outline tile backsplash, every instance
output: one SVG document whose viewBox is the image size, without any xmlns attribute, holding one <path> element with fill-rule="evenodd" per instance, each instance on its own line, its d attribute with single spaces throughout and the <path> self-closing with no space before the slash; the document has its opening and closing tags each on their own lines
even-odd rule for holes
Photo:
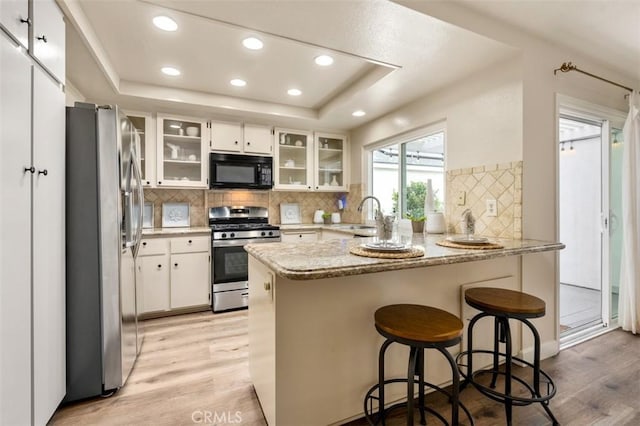
<svg viewBox="0 0 640 426">
<path fill-rule="evenodd" d="M 208 226 L 208 211 L 210 207 L 234 205 L 260 206 L 269 208 L 269 221 L 273 224 L 280 224 L 280 203 L 296 203 L 300 205 L 302 223 L 312 223 L 314 211 L 319 209 L 329 212 L 338 212 L 337 203 L 340 196 L 346 194 L 347 208 L 342 212 L 342 222 L 349 223 L 359 223 L 363 220 L 361 214 L 357 212 L 356 208 L 362 197 L 362 184 L 352 184 L 348 193 L 318 192 L 259 191 L 238 190 L 228 191 L 215 191 L 192 189 L 145 189 L 145 201 L 154 203 L 154 227 L 161 227 L 162 221 L 162 204 L 166 202 L 188 202 L 190 206 L 190 216 L 191 226 Z"/>
<path fill-rule="evenodd" d="M 448 232 L 462 232 L 461 218 L 463 210 L 470 208 L 476 220 L 476 235 L 511 238 L 521 239 L 522 233 L 522 161 L 515 162 L 487 165 L 464 169 L 450 170 L 446 172 L 446 216 L 448 227 Z M 497 203 L 497 217 L 488 217 L 486 211 L 486 199 L 495 199 Z M 458 196 L 462 190 L 466 193 L 465 202 L 462 206 L 458 205 Z"/>
</svg>

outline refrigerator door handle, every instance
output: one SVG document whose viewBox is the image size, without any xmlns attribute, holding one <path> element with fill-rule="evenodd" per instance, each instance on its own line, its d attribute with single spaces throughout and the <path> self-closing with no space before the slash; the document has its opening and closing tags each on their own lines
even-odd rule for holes
<svg viewBox="0 0 640 426">
<path fill-rule="evenodd" d="M 135 237 L 133 244 L 133 254 L 134 258 L 137 257 L 141 242 L 143 217 L 144 203 L 144 194 L 142 184 L 142 177 L 138 165 L 138 163 L 135 152 L 132 152 L 131 157 L 131 162 L 134 173 L 138 195 L 138 205 L 133 206 L 132 210 L 138 213 L 138 218 Z"/>
<path fill-rule="evenodd" d="M 124 248 L 129 248 L 134 246 L 135 242 L 133 231 L 133 215 L 134 211 L 133 204 L 133 193 L 131 184 L 132 178 L 132 162 L 130 161 L 126 166 L 126 171 L 124 184 L 125 186 L 123 191 L 124 201 L 123 209 L 124 211 L 123 219 L 124 235 Z"/>
</svg>

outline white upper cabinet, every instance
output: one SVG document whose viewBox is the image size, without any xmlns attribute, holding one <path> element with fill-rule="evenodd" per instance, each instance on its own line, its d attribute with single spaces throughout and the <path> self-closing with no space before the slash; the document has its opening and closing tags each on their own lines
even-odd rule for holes
<svg viewBox="0 0 640 426">
<path fill-rule="evenodd" d="M 287 190 L 294 190 L 301 191 L 314 189 L 313 176 L 313 137 L 312 133 L 303 131 L 286 129 L 276 129 L 274 141 L 275 148 L 274 165 L 274 189 Z"/>
<path fill-rule="evenodd" d="M 206 121 L 191 118 L 157 115 L 157 136 L 156 140 L 157 160 L 157 187 L 180 187 L 207 188 L 207 171 L 208 160 L 207 155 L 208 129 Z"/>
<path fill-rule="evenodd" d="M 211 143 L 210 147 L 212 151 L 219 151 L 256 154 L 271 155 L 272 143 L 272 132 L 270 127 L 257 125 L 247 124 L 243 125 L 239 123 L 211 121 Z"/>
<path fill-rule="evenodd" d="M 244 153 L 254 153 L 259 154 L 272 155 L 272 151 L 273 135 L 271 127 L 248 124 L 244 124 Z"/>
<path fill-rule="evenodd" d="M 348 178 L 347 141 L 344 135 L 317 133 L 314 138 L 311 132 L 283 129 L 276 129 L 275 136 L 274 177 L 275 175 L 274 190 L 303 190 L 342 192 L 348 191 Z"/>
<path fill-rule="evenodd" d="M 56 78 L 61 83 L 65 84 L 65 27 L 62 13 L 56 4 L 54 0 L 33 0 L 33 26 L 32 53 Z"/>
<path fill-rule="evenodd" d="M 138 156 L 139 164 L 142 177 L 143 186 L 155 186 L 156 170 L 156 145 L 154 131 L 153 120 L 151 114 L 134 112 L 124 112 L 131 121 L 138 132 L 140 139 L 140 152 Z"/>
<path fill-rule="evenodd" d="M 325 191 L 348 191 L 348 167 L 346 136 L 342 135 L 322 133 L 315 133 L 315 160 L 314 164 L 315 174 L 314 180 L 316 190 Z"/>
<path fill-rule="evenodd" d="M 242 152 L 243 140 L 242 127 L 240 123 L 236 123 L 212 121 L 211 124 L 211 150 L 218 151 Z"/>
<path fill-rule="evenodd" d="M 30 20 L 28 18 L 28 0 L 0 0 L 0 24 L 27 49 L 28 46 L 28 33 Z"/>
</svg>

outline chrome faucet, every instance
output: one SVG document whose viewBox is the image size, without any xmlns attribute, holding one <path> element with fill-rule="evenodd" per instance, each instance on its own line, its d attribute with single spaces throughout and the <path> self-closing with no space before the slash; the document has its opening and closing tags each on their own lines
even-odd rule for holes
<svg viewBox="0 0 640 426">
<path fill-rule="evenodd" d="M 470 209 L 463 210 L 461 222 L 463 223 L 463 230 L 465 231 L 467 238 L 475 233 L 475 219 Z"/>
<path fill-rule="evenodd" d="M 361 212 L 364 204 L 367 199 L 371 199 L 377 203 L 377 210 L 374 216 L 376 224 L 376 235 L 378 239 L 384 243 L 392 239 L 393 233 L 393 216 L 387 216 L 386 219 L 381 210 L 381 205 L 379 199 L 373 196 L 367 196 L 362 199 L 357 209 L 358 212 Z"/>
</svg>

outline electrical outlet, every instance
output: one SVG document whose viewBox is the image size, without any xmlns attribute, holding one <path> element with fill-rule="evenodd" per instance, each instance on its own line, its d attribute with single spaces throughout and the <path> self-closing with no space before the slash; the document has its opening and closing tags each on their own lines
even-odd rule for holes
<svg viewBox="0 0 640 426">
<path fill-rule="evenodd" d="M 497 215 L 497 201 L 494 199 L 487 199 L 486 202 L 486 216 L 491 217 L 496 217 Z"/>
<path fill-rule="evenodd" d="M 465 191 L 461 191 L 458 193 L 457 200 L 457 205 L 462 206 L 464 206 L 466 202 L 466 193 Z"/>
</svg>

